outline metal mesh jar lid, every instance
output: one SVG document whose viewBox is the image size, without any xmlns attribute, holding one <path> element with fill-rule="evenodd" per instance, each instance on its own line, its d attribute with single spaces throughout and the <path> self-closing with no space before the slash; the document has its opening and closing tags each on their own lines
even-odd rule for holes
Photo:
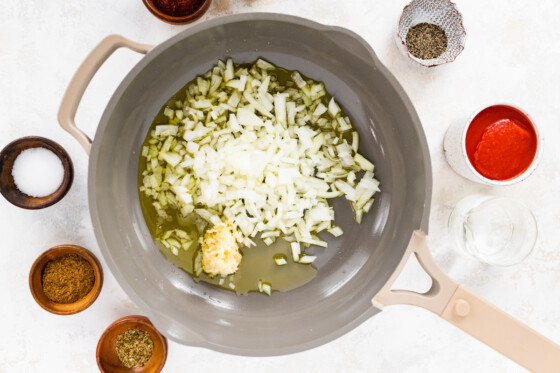
<svg viewBox="0 0 560 373">
<path fill-rule="evenodd" d="M 448 0 L 412 0 L 403 10 L 399 23 L 396 37 L 398 46 L 402 53 L 406 55 L 415 62 L 427 67 L 431 67 L 454 61 L 464 48 L 466 37 L 466 32 L 463 23 L 462 16 L 457 8 L 456 4 Z M 410 28 L 421 23 L 427 23 L 437 25 L 443 29 L 447 37 L 447 47 L 444 53 L 437 58 L 429 59 L 420 59 L 412 55 L 408 50 L 406 46 L 406 37 Z"/>
</svg>

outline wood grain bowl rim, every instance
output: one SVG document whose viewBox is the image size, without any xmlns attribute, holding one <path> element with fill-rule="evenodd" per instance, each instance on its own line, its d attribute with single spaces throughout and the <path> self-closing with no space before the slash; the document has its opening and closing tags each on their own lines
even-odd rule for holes
<svg viewBox="0 0 560 373">
<path fill-rule="evenodd" d="M 154 344 L 154 351 L 157 346 L 161 346 L 162 352 L 162 359 L 154 364 L 155 370 L 149 372 L 158 373 L 162 371 L 167 359 L 168 349 L 167 340 L 157 329 L 147 317 L 142 315 L 129 315 L 118 319 L 109 325 L 102 334 L 99 339 L 96 350 L 96 359 L 99 370 L 103 373 L 113 373 L 110 371 L 105 369 L 104 360 L 102 357 L 102 349 L 105 344 L 109 343 L 109 338 L 114 331 L 122 325 L 130 324 L 129 325 L 139 324 L 149 332 Z M 128 369 L 123 366 L 123 371 L 128 371 L 138 373 L 146 372 L 146 366 L 139 368 L 130 368 Z M 153 338 L 154 334 L 157 337 L 155 341 Z"/>
<path fill-rule="evenodd" d="M 48 312 L 59 315 L 70 315 L 78 313 L 86 309 L 93 304 L 98 297 L 101 291 L 103 283 L 103 274 L 102 267 L 95 255 L 88 250 L 80 246 L 71 244 L 63 244 L 50 248 L 39 255 L 32 265 L 29 274 L 29 285 L 32 296 L 38 305 Z M 61 256 L 70 254 L 76 254 L 88 261 L 92 265 L 95 276 L 95 281 L 92 289 L 86 296 L 73 303 L 65 304 L 53 302 L 47 298 L 42 289 L 42 272 L 44 267 L 49 261 Z"/>
<path fill-rule="evenodd" d="M 207 11 L 211 4 L 212 0 L 205 0 L 203 4 L 193 13 L 183 16 L 177 17 L 169 15 L 161 11 L 153 4 L 153 0 L 142 0 L 147 9 L 156 17 L 161 20 L 167 23 L 175 25 L 180 25 L 187 24 L 193 22 L 201 17 Z"/>
<path fill-rule="evenodd" d="M 26 136 L 15 140 L 6 145 L 0 152 L 0 175 L 7 173 L 12 182 L 8 185 L 0 181 L 0 192 L 7 201 L 18 207 L 32 210 L 46 208 L 60 201 L 68 192 L 72 185 L 74 177 L 73 163 L 68 153 L 61 145 L 50 139 L 38 136 Z M 13 163 L 20 153 L 25 150 L 40 147 L 44 148 L 54 153 L 61 161 L 64 168 L 64 176 L 61 184 L 56 191 L 47 196 L 41 197 L 34 197 L 26 195 L 17 189 L 13 180 L 11 167 L 5 170 L 5 163 Z M 32 145 L 19 149 L 18 147 L 27 143 Z M 35 201 L 38 203 L 29 203 L 29 201 Z"/>
</svg>

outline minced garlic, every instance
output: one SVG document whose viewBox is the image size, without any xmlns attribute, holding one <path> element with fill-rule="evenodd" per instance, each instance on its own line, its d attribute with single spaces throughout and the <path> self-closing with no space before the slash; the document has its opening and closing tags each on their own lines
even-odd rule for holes
<svg viewBox="0 0 560 373">
<path fill-rule="evenodd" d="M 243 236 L 237 229 L 236 224 L 229 221 L 217 225 L 208 230 L 205 234 L 202 244 L 202 267 L 205 272 L 211 275 L 217 275 L 226 276 L 236 272 L 241 261 L 242 257 L 239 251 L 238 243 L 243 242 Z"/>
</svg>

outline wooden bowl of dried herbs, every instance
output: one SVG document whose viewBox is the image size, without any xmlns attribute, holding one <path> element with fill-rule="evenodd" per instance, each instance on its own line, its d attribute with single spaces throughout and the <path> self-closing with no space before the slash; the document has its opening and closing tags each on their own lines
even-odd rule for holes
<svg viewBox="0 0 560 373">
<path fill-rule="evenodd" d="M 112 373 L 124 373 L 128 372 L 143 373 L 158 373 L 162 370 L 167 358 L 167 342 L 165 338 L 154 326 L 147 317 L 136 315 L 130 315 L 117 320 L 106 329 L 100 338 L 97 346 L 96 355 L 97 363 L 101 372 Z"/>
<path fill-rule="evenodd" d="M 29 276 L 29 284 L 32 295 L 36 302 L 44 309 L 54 314 L 67 315 L 78 313 L 89 307 L 97 298 L 101 290 L 103 279 L 102 269 L 98 260 L 88 249 L 75 245 L 66 244 L 54 247 L 46 251 L 37 258 L 31 268 Z"/>
</svg>

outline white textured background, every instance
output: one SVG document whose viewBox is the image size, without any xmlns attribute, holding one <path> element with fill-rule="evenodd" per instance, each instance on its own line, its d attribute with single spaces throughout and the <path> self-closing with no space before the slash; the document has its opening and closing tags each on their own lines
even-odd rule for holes
<svg viewBox="0 0 560 373">
<path fill-rule="evenodd" d="M 232 13 L 262 11 L 289 13 L 348 28 L 363 36 L 408 92 L 424 125 L 432 155 L 434 186 L 429 243 L 437 261 L 453 278 L 551 338 L 560 342 L 560 149 L 560 26 L 560 2 L 553 0 L 528 1 L 518 0 L 457 0 L 468 32 L 466 49 L 454 63 L 430 71 L 416 66 L 400 55 L 392 38 L 405 0 L 303 0 L 216 0 L 202 20 Z M 76 175 L 69 195 L 55 206 L 37 212 L 19 209 L 0 198 L 0 331 L 0 372 L 96 372 L 95 351 L 98 338 L 107 325 L 119 317 L 140 312 L 121 290 L 107 269 L 101 297 L 88 310 L 73 316 L 54 316 L 42 310 L 31 298 L 27 281 L 29 268 L 36 257 L 51 246 L 63 243 L 83 244 L 101 258 L 92 230 L 86 198 L 87 156 L 74 140 L 57 126 L 56 113 L 66 85 L 83 58 L 105 36 L 114 32 L 144 43 L 159 43 L 187 27 L 170 26 L 157 20 L 144 7 L 140 0 L 1 0 L 0 15 L 0 147 L 21 136 L 42 135 L 63 144 L 73 158 Z M 276 358 L 241 358 L 171 343 L 165 372 L 207 371 L 250 372 L 517 372 L 523 369 L 424 310 L 394 305 L 340 339 L 308 352 Z M 534 175 L 520 185 L 501 188 L 482 187 L 455 175 L 446 164 L 441 149 L 443 134 L 451 122 L 464 119 L 478 107 L 500 101 L 514 102 L 529 111 L 542 129 L 546 142 L 543 161 Z M 446 228 L 447 217 L 457 200 L 476 191 L 519 198 L 536 213 L 540 234 L 535 252 L 524 263 L 507 269 L 486 266 L 455 252 Z M 76 122 L 91 135 L 113 90 L 140 57 L 129 51 L 118 51 L 101 69 L 85 95 Z M 419 282 L 422 277 L 410 271 L 403 282 Z"/>
</svg>

